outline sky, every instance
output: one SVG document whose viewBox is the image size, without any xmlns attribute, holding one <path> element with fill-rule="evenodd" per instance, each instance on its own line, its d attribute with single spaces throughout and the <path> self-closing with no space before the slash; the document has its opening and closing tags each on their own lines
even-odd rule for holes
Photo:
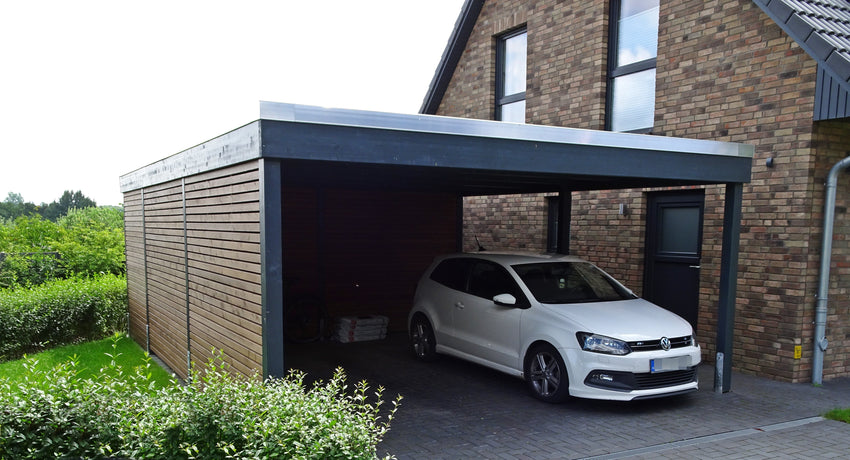
<svg viewBox="0 0 850 460">
<path fill-rule="evenodd" d="M 21 194 L 25 201 L 40 204 L 58 200 L 65 190 L 79 191 L 102 206 L 122 203 L 118 177 L 258 119 L 260 101 L 268 101 L 400 113 L 417 114 L 463 4 L 463 0 L 374 0 L 274 1 L 158 0 L 136 1 L 0 0 L 0 202 L 12 192 Z"/>
</svg>

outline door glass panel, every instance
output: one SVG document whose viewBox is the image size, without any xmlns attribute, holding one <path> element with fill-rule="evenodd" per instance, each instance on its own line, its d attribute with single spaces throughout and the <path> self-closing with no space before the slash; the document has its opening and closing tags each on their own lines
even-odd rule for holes
<svg viewBox="0 0 850 460">
<path fill-rule="evenodd" d="M 510 294 L 519 299 L 520 291 L 517 285 L 506 271 L 498 265 L 487 262 L 478 262 L 472 270 L 469 283 L 469 293 L 476 296 L 491 300 L 496 296 L 505 293 Z"/>
<path fill-rule="evenodd" d="M 660 209 L 661 215 L 660 248 L 660 252 L 665 253 L 690 254 L 697 255 L 699 251 L 699 235 L 700 209 L 697 207 L 663 207 Z"/>
</svg>

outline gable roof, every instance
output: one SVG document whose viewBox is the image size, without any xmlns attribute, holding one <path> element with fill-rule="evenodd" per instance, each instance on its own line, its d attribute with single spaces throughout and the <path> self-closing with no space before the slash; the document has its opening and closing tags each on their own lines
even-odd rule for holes
<svg viewBox="0 0 850 460">
<path fill-rule="evenodd" d="M 420 110 L 421 114 L 436 114 L 451 78 L 464 50 L 485 0 L 466 0 L 463 5 L 461 11 L 431 82 Z"/>
<path fill-rule="evenodd" d="M 847 99 L 850 92 L 850 2 L 843 0 L 753 0 L 759 7 L 811 57 L 818 62 L 818 75 L 814 115 L 815 120 L 838 118 L 850 116 L 850 104 Z"/>
<path fill-rule="evenodd" d="M 753 0 L 770 18 L 805 50 L 819 65 L 819 69 L 814 119 L 818 120 L 850 116 L 850 3 L 846 0 Z M 420 109 L 421 114 L 436 114 L 451 78 L 464 50 L 485 0 L 466 0 L 461 11 Z"/>
<path fill-rule="evenodd" d="M 760 7 L 813 58 L 823 65 L 827 66 L 833 75 L 846 85 L 850 78 L 850 3 L 844 0 L 753 0 Z"/>
</svg>

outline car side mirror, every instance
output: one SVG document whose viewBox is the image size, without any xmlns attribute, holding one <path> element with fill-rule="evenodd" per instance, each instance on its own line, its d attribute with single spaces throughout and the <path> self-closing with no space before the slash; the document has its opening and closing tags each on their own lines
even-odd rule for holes
<svg viewBox="0 0 850 460">
<path fill-rule="evenodd" d="M 498 305 L 503 306 L 515 306 L 517 303 L 517 299 L 513 295 L 505 293 L 506 294 L 501 294 L 497 295 L 493 298 L 493 302 Z"/>
</svg>

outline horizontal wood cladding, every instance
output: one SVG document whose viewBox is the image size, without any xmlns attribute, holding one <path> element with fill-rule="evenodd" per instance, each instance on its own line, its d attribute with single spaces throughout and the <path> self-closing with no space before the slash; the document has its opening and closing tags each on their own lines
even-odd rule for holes
<svg viewBox="0 0 850 460">
<path fill-rule="evenodd" d="M 262 371 L 262 327 L 261 296 L 259 172 L 256 162 L 186 178 L 186 219 L 190 306 L 190 326 L 192 342 L 198 353 L 210 352 L 212 348 L 222 349 L 233 367 L 243 373 L 248 374 L 255 370 Z"/>
<path fill-rule="evenodd" d="M 259 177 L 258 162 L 250 162 L 125 193 L 125 226 L 130 304 L 131 332 L 135 340 L 143 344 L 148 325 L 151 351 L 162 359 L 181 377 L 187 377 L 187 354 L 191 352 L 193 362 L 204 362 L 216 348 L 222 350 L 234 368 L 249 375 L 262 367 L 262 305 L 260 277 Z"/>
<path fill-rule="evenodd" d="M 147 310 L 145 301 L 146 291 L 146 284 L 144 260 L 144 251 L 143 212 L 142 203 L 143 199 L 141 189 L 126 193 L 123 198 L 124 208 L 125 261 L 126 259 L 129 324 L 129 330 L 130 336 L 145 348 L 147 342 L 146 338 Z"/>
</svg>

